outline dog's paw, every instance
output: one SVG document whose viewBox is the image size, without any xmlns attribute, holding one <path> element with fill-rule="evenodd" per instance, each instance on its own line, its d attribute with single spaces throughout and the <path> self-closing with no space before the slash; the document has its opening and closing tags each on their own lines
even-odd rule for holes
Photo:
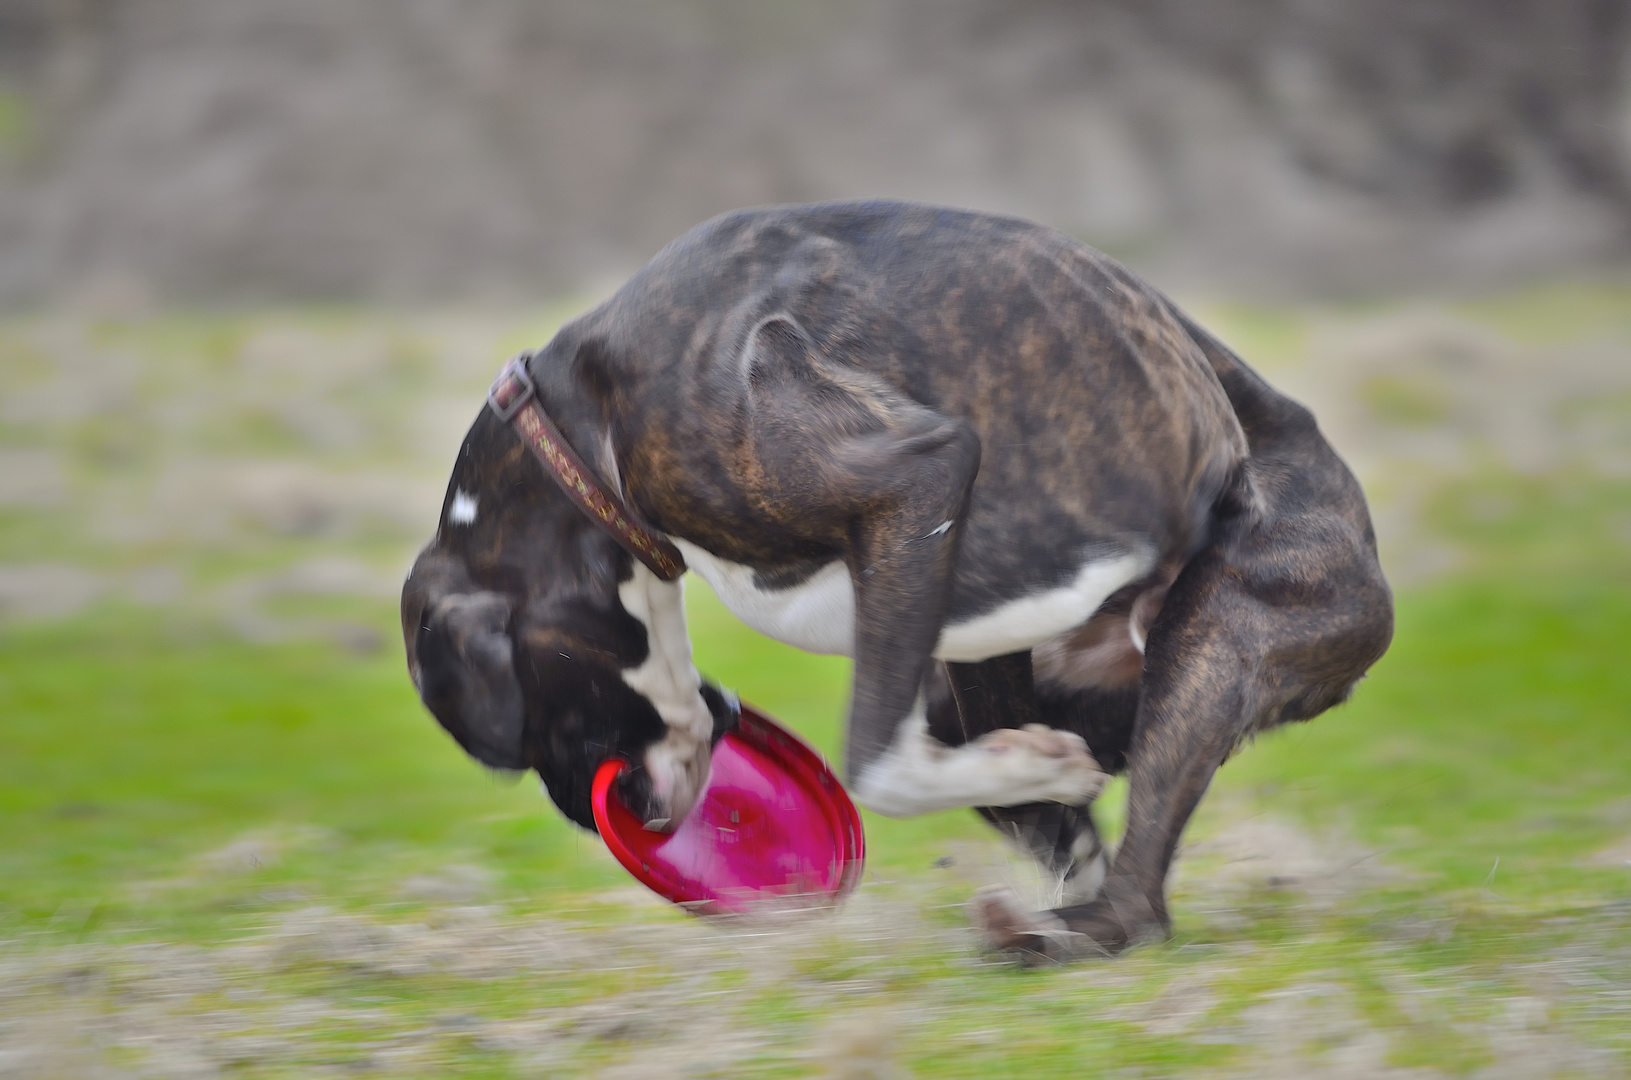
<svg viewBox="0 0 1631 1080">
<path fill-rule="evenodd" d="M 1049 912 L 1033 912 L 1025 907 L 1011 889 L 998 885 L 987 885 L 977 890 L 968 905 L 970 919 L 987 950 L 1010 957 L 1028 965 L 1064 961 L 1070 958 L 1069 939 L 1072 935 L 1061 919 Z"/>
<path fill-rule="evenodd" d="M 1079 735 L 1037 724 L 1018 729 L 997 729 L 977 739 L 970 745 L 991 759 L 991 767 L 1010 775 L 1016 787 L 1011 803 L 1048 801 L 1076 805 L 1088 804 L 1101 793 L 1108 779 Z"/>
</svg>

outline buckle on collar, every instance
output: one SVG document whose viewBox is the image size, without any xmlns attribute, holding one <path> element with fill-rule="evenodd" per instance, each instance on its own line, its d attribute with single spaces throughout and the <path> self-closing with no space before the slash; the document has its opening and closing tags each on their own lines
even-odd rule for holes
<svg viewBox="0 0 1631 1080">
<path fill-rule="evenodd" d="M 533 355 L 527 351 L 509 360 L 489 389 L 488 404 L 501 421 L 508 422 L 535 395 L 535 386 L 526 370 L 526 362 Z"/>
</svg>

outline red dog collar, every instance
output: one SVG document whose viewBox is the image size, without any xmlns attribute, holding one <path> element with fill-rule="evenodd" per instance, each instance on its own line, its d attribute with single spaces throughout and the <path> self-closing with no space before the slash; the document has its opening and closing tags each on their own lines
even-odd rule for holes
<svg viewBox="0 0 1631 1080">
<path fill-rule="evenodd" d="M 688 569 L 682 554 L 674 545 L 648 528 L 617 496 L 602 489 L 538 403 L 535 388 L 524 366 L 530 354 L 524 353 L 510 360 L 490 388 L 487 402 L 499 419 L 509 424 L 563 490 L 597 524 L 662 580 L 677 580 Z"/>
</svg>

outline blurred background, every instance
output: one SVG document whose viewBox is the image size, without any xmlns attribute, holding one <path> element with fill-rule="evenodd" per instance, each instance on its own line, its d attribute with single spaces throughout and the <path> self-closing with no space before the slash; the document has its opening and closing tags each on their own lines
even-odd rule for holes
<svg viewBox="0 0 1631 1080">
<path fill-rule="evenodd" d="M 1031 1075 L 1624 1076 L 1631 1067 L 1631 458 L 1631 0 L 68 0 L 0 0 L 0 1076 L 990 1076 Z M 969 813 L 868 823 L 870 876 L 841 916 L 719 930 L 653 902 L 528 783 L 511 787 L 470 764 L 418 705 L 403 669 L 394 603 L 405 569 L 432 529 L 453 456 L 499 364 L 605 296 L 669 239 L 712 214 L 748 204 L 870 196 L 918 198 L 1032 217 L 1113 254 L 1173 295 L 1276 384 L 1307 403 L 1366 486 L 1401 617 L 1396 645 L 1346 708 L 1256 743 L 1224 769 L 1188 836 L 1173 895 L 1178 938 L 1109 964 L 1031 978 L 983 964 L 960 913 L 971 888 L 999 879 L 1048 899 Z M 747 632 L 696 582 L 688 594 L 699 667 L 837 752 L 848 663 L 794 653 Z M 1126 793 L 1113 788 L 1096 810 L 1113 837 Z"/>
<path fill-rule="evenodd" d="M 1044 220 L 1162 277 L 1275 296 L 1500 283 L 1625 257 L 1631 230 L 1631 16 L 1622 0 L 1368 0 L 1352 4 L 1313 0 L 673 0 L 346 0 L 8 0 L 0 12 L 1 300 L 37 303 L 72 297 L 154 302 L 535 299 L 548 293 L 622 278 L 676 233 L 715 213 L 745 205 L 887 194 L 983 208 Z"/>
</svg>

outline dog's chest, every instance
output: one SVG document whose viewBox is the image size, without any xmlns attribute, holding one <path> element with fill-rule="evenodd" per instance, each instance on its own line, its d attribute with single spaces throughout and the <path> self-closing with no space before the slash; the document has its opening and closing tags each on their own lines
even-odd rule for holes
<svg viewBox="0 0 1631 1080">
<path fill-rule="evenodd" d="M 750 627 L 774 639 L 810 652 L 847 656 L 853 654 L 854 594 L 847 567 L 842 560 L 835 560 L 794 582 L 768 581 L 751 567 L 723 560 L 683 539 L 674 539 L 692 570 L 705 580 L 728 609 Z"/>
<path fill-rule="evenodd" d="M 840 559 L 792 577 L 765 575 L 748 566 L 726 561 L 685 540 L 675 538 L 691 569 L 705 580 L 728 609 L 750 627 L 774 639 L 810 652 L 853 656 L 855 609 L 854 593 L 848 569 Z M 971 662 L 1026 649 L 1085 623 L 1112 592 L 1147 572 L 1152 559 L 1144 553 L 1124 553 L 1087 559 L 1072 579 L 1052 588 L 1020 593 L 991 609 L 967 616 L 953 616 L 944 627 L 934 655 L 943 660 Z"/>
</svg>

